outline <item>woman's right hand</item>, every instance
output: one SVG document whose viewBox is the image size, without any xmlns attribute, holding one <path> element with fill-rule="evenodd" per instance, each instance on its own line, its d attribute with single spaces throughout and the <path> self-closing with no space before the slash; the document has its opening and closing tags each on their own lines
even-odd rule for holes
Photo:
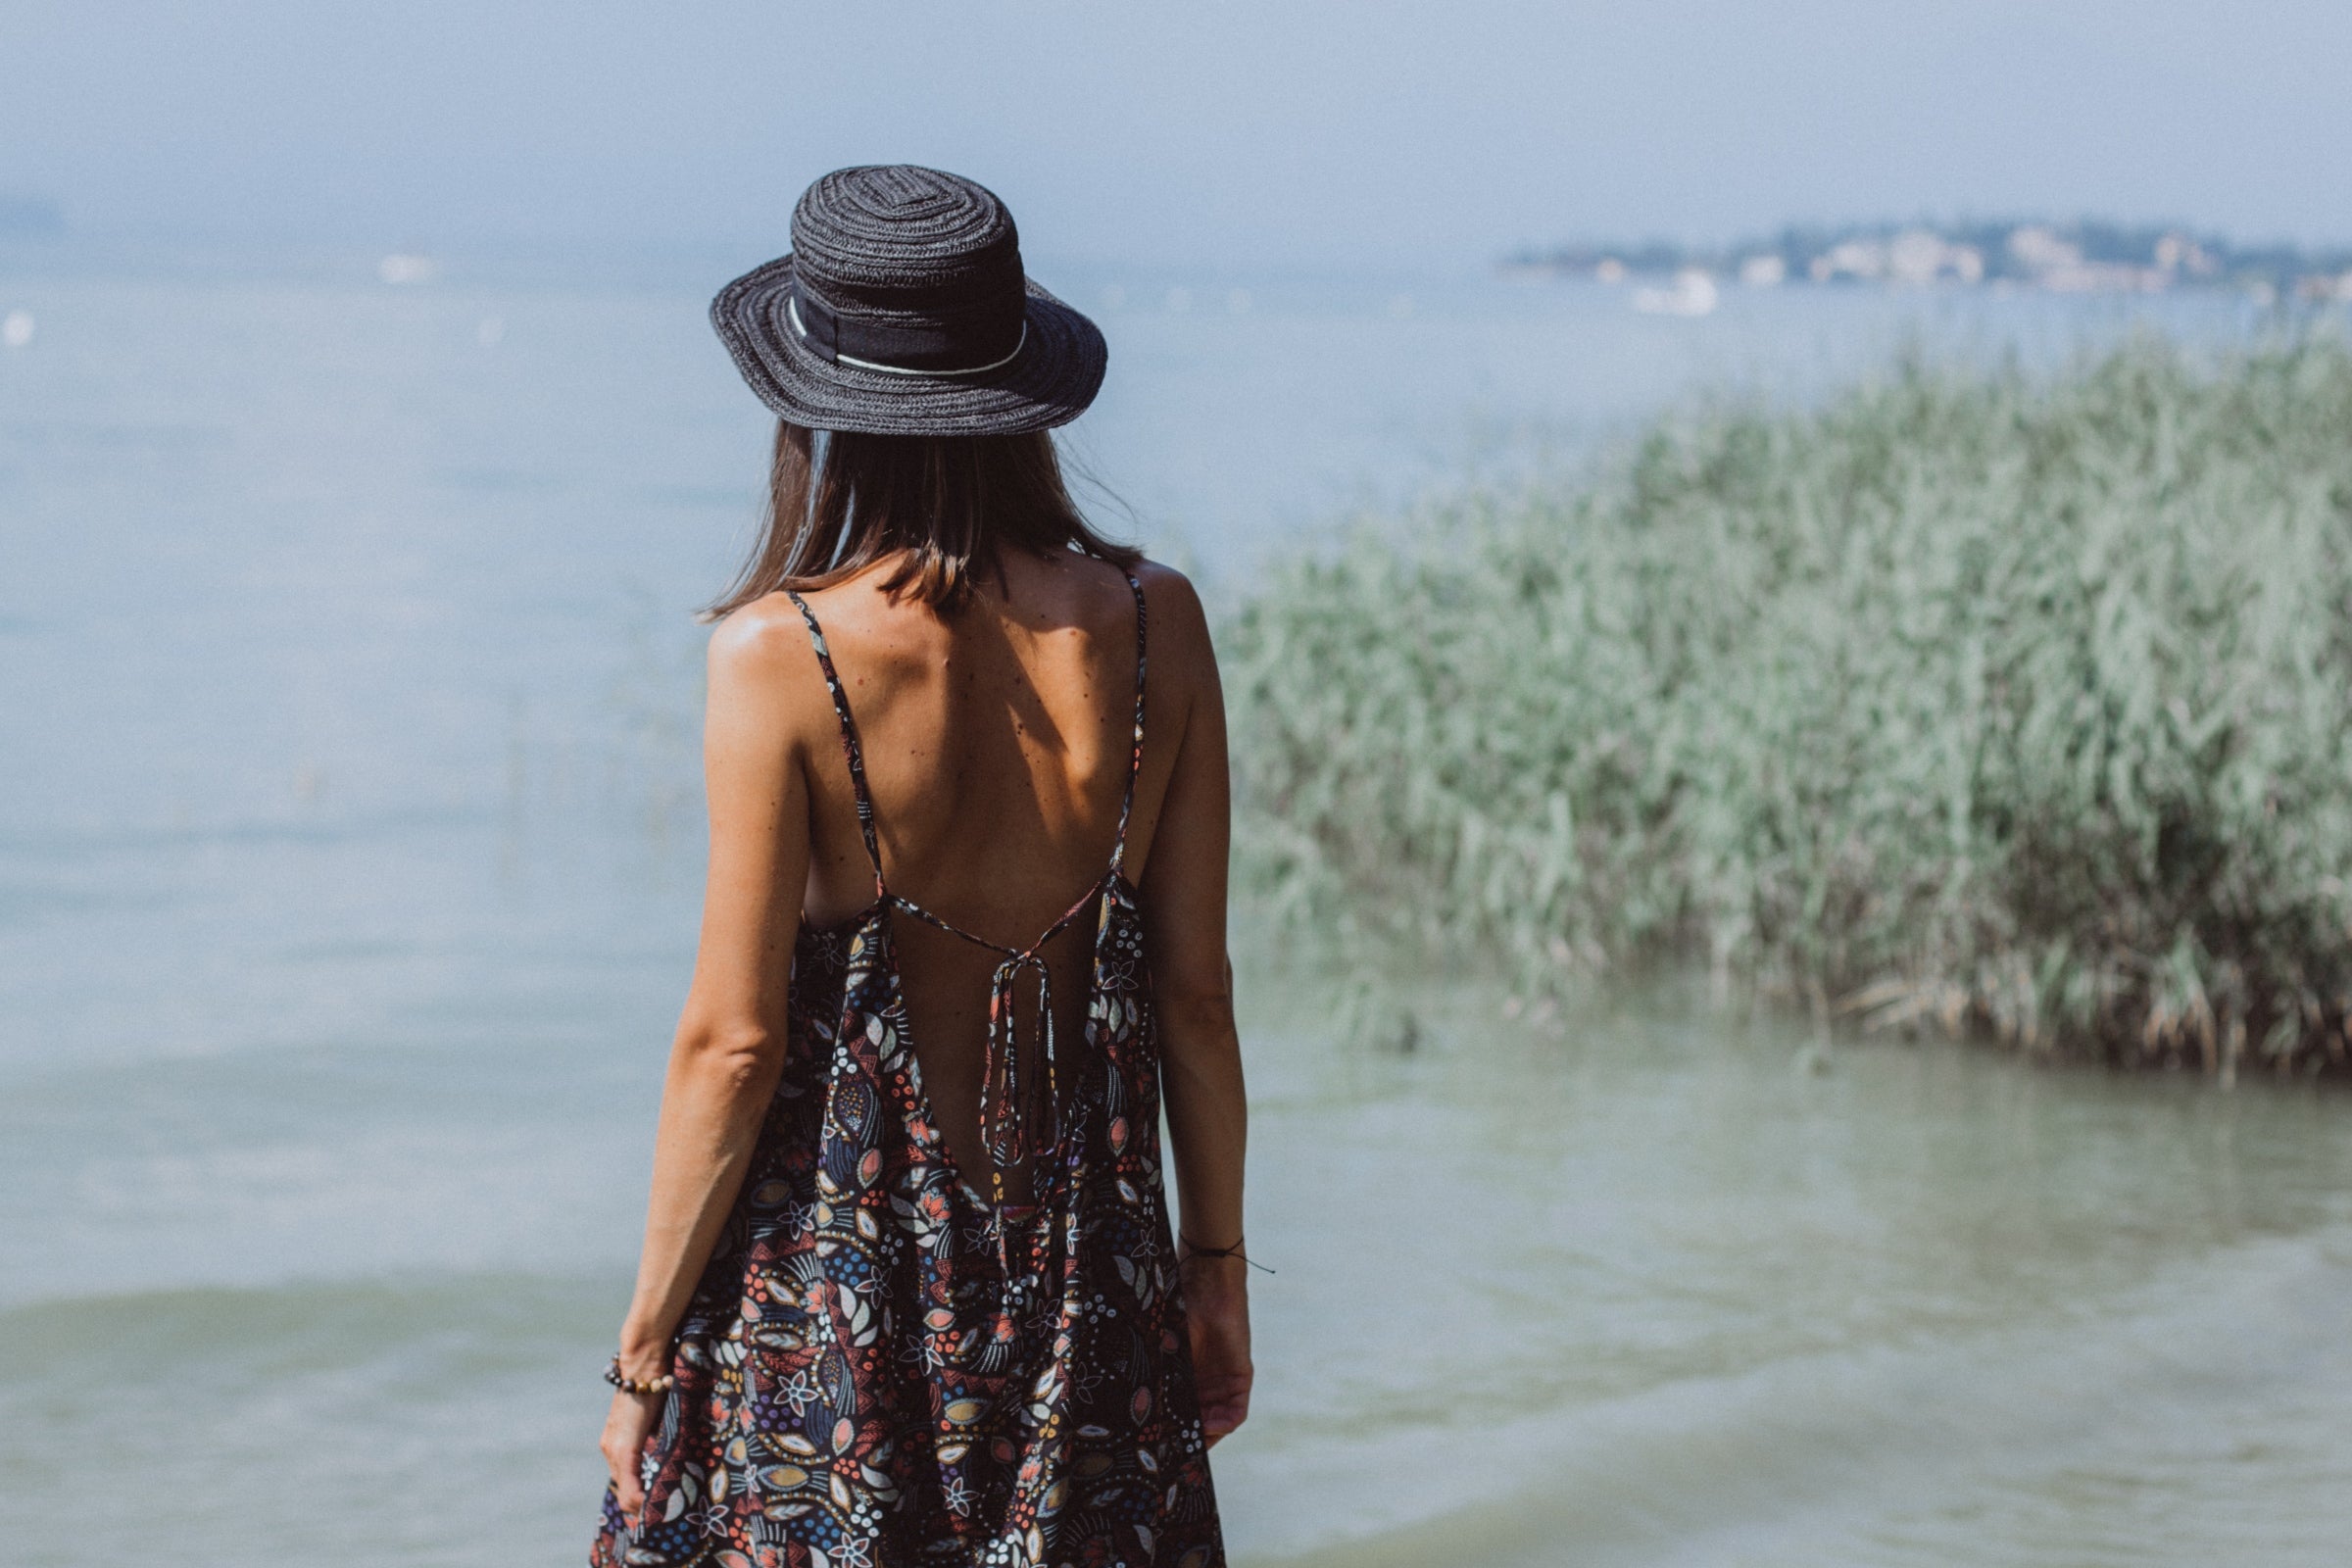
<svg viewBox="0 0 2352 1568">
<path fill-rule="evenodd" d="M 645 1500 L 640 1466 L 644 1448 L 660 1418 L 666 1396 L 615 1392 L 600 1445 L 607 1461 L 615 1502 L 630 1528 L 635 1529 Z"/>
<path fill-rule="evenodd" d="M 1193 1255 L 1183 1259 L 1181 1270 L 1197 1391 L 1204 1432 L 1211 1446 L 1247 1420 L 1253 1376 L 1250 1348 L 1246 1262 L 1240 1256 Z"/>
</svg>

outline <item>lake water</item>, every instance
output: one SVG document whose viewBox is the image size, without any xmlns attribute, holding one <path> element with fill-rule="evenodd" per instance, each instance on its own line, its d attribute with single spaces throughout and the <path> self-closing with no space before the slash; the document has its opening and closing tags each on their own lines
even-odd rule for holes
<svg viewBox="0 0 2352 1568">
<path fill-rule="evenodd" d="M 601 1367 L 627 1293 L 662 1059 L 691 959 L 700 864 L 694 605 L 718 589 L 755 514 L 765 425 L 702 322 L 720 267 L 596 282 L 484 268 L 406 289 L 376 282 L 371 257 L 268 265 L 0 253 L 0 312 L 29 318 L 0 355 L 0 1562 L 520 1566 L 580 1560 L 600 1490 Z M 1407 1058 L 1348 1048 L 1322 1031 L 1313 984 L 1244 966 L 1254 1107 L 1251 1222 L 1261 1384 L 1253 1421 L 1214 1456 L 1236 1559 L 1246 1564 L 2335 1564 L 2351 1532 L 2352 1120 L 2337 1096 L 2035 1069 L 1966 1049 L 1815 1043 L 1663 998 L 1639 1009 L 1506 1026 L 1478 995 L 1423 999 L 1424 1047 Z M 1573 453 L 1695 388 L 1813 392 L 1882 364 L 1901 343 L 2044 362 L 2145 321 L 2210 343 L 2256 329 L 2238 303 L 1737 290 L 1703 320 L 1637 316 L 1621 291 L 1453 278 L 1184 278 L 1041 270 L 1109 333 L 1112 378 L 1076 442 L 1128 505 L 1131 530 L 1233 598 L 1260 561 L 1344 512 L 1547 443 Z"/>
</svg>

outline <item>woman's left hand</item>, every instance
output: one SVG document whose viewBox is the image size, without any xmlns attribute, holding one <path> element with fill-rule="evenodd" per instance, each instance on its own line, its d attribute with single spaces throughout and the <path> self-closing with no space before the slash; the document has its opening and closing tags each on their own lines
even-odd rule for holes
<svg viewBox="0 0 2352 1568">
<path fill-rule="evenodd" d="M 615 1392 L 600 1445 L 607 1461 L 616 1503 L 630 1527 L 635 1529 L 644 1501 L 643 1484 L 640 1475 L 640 1458 L 659 1419 L 665 1395 L 643 1395 Z"/>
<path fill-rule="evenodd" d="M 1183 1285 L 1197 1394 L 1206 1442 L 1211 1446 L 1246 1421 L 1253 1379 L 1245 1259 L 1240 1256 L 1191 1255 L 1184 1258 Z"/>
</svg>

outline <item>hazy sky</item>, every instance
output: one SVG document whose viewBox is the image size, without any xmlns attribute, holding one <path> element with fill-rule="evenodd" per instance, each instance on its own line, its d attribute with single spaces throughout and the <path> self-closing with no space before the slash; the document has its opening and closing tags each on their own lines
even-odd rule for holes
<svg viewBox="0 0 2352 1568">
<path fill-rule="evenodd" d="M 2352 5 L 2339 0 L 1864 4 L 1849 0 L 1645 0 L 1639 4 L 1268 0 L 1166 6 L 876 0 L 817 7 L 697 0 L 417 0 L 359 6 L 328 0 L 0 0 L 0 187 L 57 195 L 81 230 L 436 246 L 500 238 L 780 245 L 791 199 L 812 175 L 845 163 L 912 159 L 971 173 L 1008 198 L 1033 256 L 1196 265 L 1474 266 L 1522 243 L 1614 237 L 1722 238 L 1797 220 L 2041 212 L 2195 220 L 2246 238 L 2352 239 Z"/>
</svg>

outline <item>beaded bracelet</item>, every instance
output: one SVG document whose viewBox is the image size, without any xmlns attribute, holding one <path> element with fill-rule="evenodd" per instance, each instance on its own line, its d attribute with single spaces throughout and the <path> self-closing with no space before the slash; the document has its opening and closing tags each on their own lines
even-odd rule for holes
<svg viewBox="0 0 2352 1568">
<path fill-rule="evenodd" d="M 619 1368 L 619 1356 L 616 1351 L 603 1374 L 604 1380 L 616 1389 L 632 1395 L 647 1396 L 665 1393 L 675 1387 L 675 1375 L 667 1372 L 650 1380 L 637 1380 L 624 1375 Z"/>
<path fill-rule="evenodd" d="M 1238 1257 L 1249 1266 L 1270 1274 L 1279 1272 L 1266 1265 L 1259 1264 L 1248 1256 L 1243 1248 L 1243 1239 L 1237 1238 L 1237 1242 L 1226 1248 L 1206 1248 L 1194 1243 L 1180 1234 L 1178 1240 L 1187 1252 L 1180 1261 L 1188 1261 L 1194 1257 Z"/>
</svg>

